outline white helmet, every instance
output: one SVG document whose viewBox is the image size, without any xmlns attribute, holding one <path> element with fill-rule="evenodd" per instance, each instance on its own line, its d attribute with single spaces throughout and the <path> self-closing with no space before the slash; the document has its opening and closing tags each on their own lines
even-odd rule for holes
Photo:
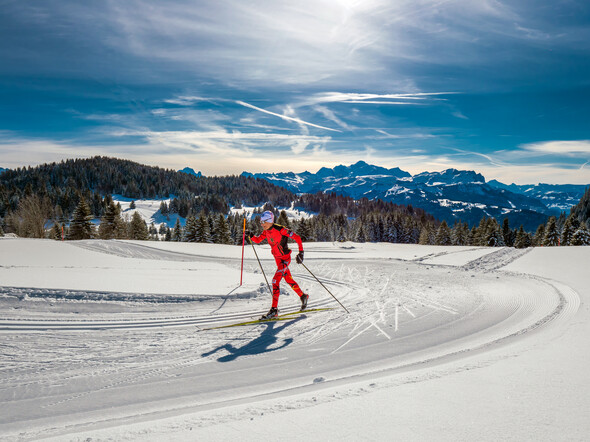
<svg viewBox="0 0 590 442">
<path fill-rule="evenodd" d="M 261 222 L 268 222 L 273 223 L 274 221 L 274 214 L 270 211 L 265 211 L 261 216 Z"/>
</svg>

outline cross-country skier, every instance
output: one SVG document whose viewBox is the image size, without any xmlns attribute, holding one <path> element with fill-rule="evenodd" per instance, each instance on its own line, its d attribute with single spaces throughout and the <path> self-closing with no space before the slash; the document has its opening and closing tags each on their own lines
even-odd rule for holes
<svg viewBox="0 0 590 442">
<path fill-rule="evenodd" d="M 253 242 L 258 244 L 266 239 L 271 247 L 271 252 L 275 259 L 277 266 L 277 270 L 273 278 L 272 307 L 266 315 L 263 315 L 261 319 L 269 319 L 278 317 L 278 302 L 280 293 L 279 284 L 283 278 L 299 296 L 301 301 L 301 310 L 305 310 L 309 296 L 303 292 L 299 286 L 294 280 L 288 267 L 291 261 L 291 251 L 287 245 L 289 237 L 298 243 L 299 251 L 296 257 L 296 262 L 300 264 L 303 262 L 304 256 L 302 240 L 300 236 L 283 226 L 274 223 L 274 214 L 270 211 L 265 211 L 259 219 L 264 230 L 259 236 L 252 236 L 248 230 L 246 233 L 247 237 Z"/>
</svg>

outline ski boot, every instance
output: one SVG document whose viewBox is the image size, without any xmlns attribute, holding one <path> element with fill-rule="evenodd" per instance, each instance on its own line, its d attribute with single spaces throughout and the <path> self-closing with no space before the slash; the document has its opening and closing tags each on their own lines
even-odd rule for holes
<svg viewBox="0 0 590 442">
<path fill-rule="evenodd" d="M 308 295 L 304 293 L 300 298 L 301 302 L 301 309 L 299 310 L 303 311 L 307 308 L 308 298 L 309 300 L 309 295 Z"/>
<path fill-rule="evenodd" d="M 272 307 L 267 314 L 263 315 L 260 319 L 262 320 L 266 320 L 273 319 L 278 317 L 278 310 L 276 307 Z"/>
</svg>

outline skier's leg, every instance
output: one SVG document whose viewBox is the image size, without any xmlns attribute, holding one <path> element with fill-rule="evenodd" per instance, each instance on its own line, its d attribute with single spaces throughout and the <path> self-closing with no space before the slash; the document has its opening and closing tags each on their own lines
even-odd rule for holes
<svg viewBox="0 0 590 442">
<path fill-rule="evenodd" d="M 289 269 L 287 268 L 286 272 L 284 274 L 285 282 L 291 286 L 292 288 L 297 294 L 300 298 L 303 294 L 303 293 L 301 289 L 297 283 L 293 278 L 291 273 Z"/>
<path fill-rule="evenodd" d="M 277 259 L 276 261 L 278 267 L 272 281 L 273 290 L 273 294 L 272 307 L 277 309 L 280 293 L 280 283 L 284 275 L 285 269 L 288 270 L 287 264 L 283 261 Z"/>
<path fill-rule="evenodd" d="M 285 279 L 285 282 L 287 282 L 297 294 L 300 298 L 304 294 L 298 284 L 294 280 L 290 271 L 289 267 L 291 260 L 291 255 L 289 254 L 282 259 L 281 263 L 284 264 L 284 268 L 283 275 Z"/>
</svg>

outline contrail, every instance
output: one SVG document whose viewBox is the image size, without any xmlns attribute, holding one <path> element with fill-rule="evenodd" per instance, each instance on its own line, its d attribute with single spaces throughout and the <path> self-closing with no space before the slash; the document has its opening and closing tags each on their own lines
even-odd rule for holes
<svg viewBox="0 0 590 442">
<path fill-rule="evenodd" d="M 310 126 L 331 131 L 340 132 L 340 130 L 338 130 L 318 125 L 301 120 L 296 118 L 290 117 L 272 112 L 255 106 L 242 101 L 236 101 L 237 104 L 265 113 L 275 116 L 285 120 L 291 121 Z"/>
</svg>

